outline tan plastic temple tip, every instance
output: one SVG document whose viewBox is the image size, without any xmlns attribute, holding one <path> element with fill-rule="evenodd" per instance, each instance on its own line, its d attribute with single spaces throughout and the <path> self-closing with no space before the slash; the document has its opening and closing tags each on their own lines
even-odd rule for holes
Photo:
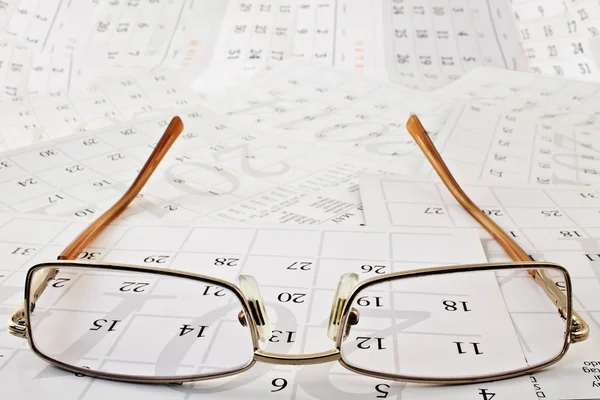
<svg viewBox="0 0 600 400">
<path fill-rule="evenodd" d="M 136 197 L 152 175 L 155 170 L 184 128 L 182 120 L 176 116 L 171 121 L 140 172 L 132 184 L 123 196 L 109 209 L 100 216 L 72 241 L 59 256 L 58 259 L 63 260 L 69 260 L 76 259 L 83 249 L 97 237 L 108 224 L 120 215 L 123 211 Z"/>
</svg>

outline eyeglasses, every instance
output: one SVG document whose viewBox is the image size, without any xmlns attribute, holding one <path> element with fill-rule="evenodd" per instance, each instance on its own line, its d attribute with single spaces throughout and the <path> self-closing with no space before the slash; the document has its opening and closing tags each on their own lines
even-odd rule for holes
<svg viewBox="0 0 600 400">
<path fill-rule="evenodd" d="M 483 226 L 511 257 L 514 262 L 440 267 L 385 274 L 359 282 L 355 273 L 341 275 L 326 327 L 330 350 L 308 354 L 283 354 L 270 352 L 260 347 L 273 336 L 257 281 L 249 275 L 240 275 L 238 286 L 223 280 L 188 272 L 120 264 L 77 261 L 77 257 L 136 197 L 184 128 L 178 116 L 173 119 L 134 182 L 122 197 L 69 244 L 56 261 L 42 262 L 30 268 L 26 276 L 24 301 L 7 322 L 11 334 L 27 339 L 33 352 L 51 364 L 79 374 L 120 381 L 152 383 L 177 383 L 225 377 L 246 371 L 257 362 L 304 365 L 338 361 L 346 368 L 357 373 L 378 378 L 424 383 L 470 383 L 503 379 L 527 374 L 554 364 L 566 354 L 570 344 L 585 340 L 589 334 L 588 324 L 572 309 L 572 287 L 567 269 L 553 263 L 533 262 L 519 245 L 473 203 L 456 182 L 417 117 L 412 115 L 407 122 L 408 130 L 448 189 L 465 210 Z M 134 309 L 117 307 L 108 319 L 104 310 L 125 293 L 147 295 L 152 291 L 152 313 L 132 316 Z M 402 323 L 406 307 L 422 310 L 420 322 L 409 327 Z M 169 361 L 169 351 L 184 354 L 182 363 Z M 99 345 L 89 346 L 90 335 L 103 335 Z M 184 347 L 170 346 L 177 337 L 190 341 Z M 55 293 L 68 280 L 71 284 L 68 293 Z M 114 352 L 116 335 L 119 339 L 120 352 Z M 510 277 L 516 285 L 502 285 Z M 172 320 L 155 315 L 173 316 Z M 181 317 L 190 322 L 181 325 Z M 91 365 L 81 365 L 85 358 Z"/>
</svg>

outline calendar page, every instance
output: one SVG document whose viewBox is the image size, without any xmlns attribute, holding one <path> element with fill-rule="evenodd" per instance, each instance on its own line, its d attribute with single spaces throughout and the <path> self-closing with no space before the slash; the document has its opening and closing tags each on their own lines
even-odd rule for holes
<svg viewBox="0 0 600 400">
<path fill-rule="evenodd" d="M 81 1 L 76 2 L 5 0 L 0 9 L 0 31 L 27 44 L 32 67 L 24 90 L 34 93 L 82 90 L 104 76 L 149 72 L 161 67 L 176 70 L 190 80 L 198 78 L 197 89 L 222 88 L 251 77 L 253 73 L 291 59 L 312 60 L 316 63 L 383 78 L 415 88 L 426 90 L 442 87 L 477 66 L 491 66 L 514 70 L 530 70 L 540 73 L 597 79 L 597 38 L 600 18 L 600 5 L 590 0 L 578 0 L 567 4 L 557 0 L 543 2 L 519 1 L 478 2 L 473 0 L 418 1 L 368 0 L 310 0 L 299 2 L 284 0 L 203 0 L 189 3 L 183 0 Z M 10 57 L 5 55 L 2 60 L 10 63 Z"/>
<path fill-rule="evenodd" d="M 206 106 L 228 116 L 247 122 L 259 122 L 262 128 L 290 134 L 292 130 L 307 129 L 317 136 L 330 135 L 329 141 L 344 130 L 357 135 L 355 141 L 364 141 L 363 136 L 369 135 L 378 144 L 366 146 L 367 151 L 375 155 L 396 153 L 400 155 L 410 152 L 412 140 L 392 140 L 396 129 L 403 131 L 404 122 L 410 113 L 417 113 L 431 134 L 437 134 L 457 101 L 475 101 L 481 106 L 493 104 L 507 112 L 522 114 L 538 118 L 547 124 L 576 124 L 588 127 L 597 125 L 593 109 L 597 87 L 588 83 L 541 77 L 535 75 L 487 68 L 474 70 L 449 87 L 430 95 L 404 89 L 398 86 L 311 64 L 298 62 L 285 64 L 262 77 L 258 77 L 237 89 L 220 94 L 208 95 Z M 64 90 L 45 95 L 11 97 L 11 102 L 0 103 L 1 114 L 9 127 L 2 130 L 5 148 L 12 148 L 30 144 L 35 141 L 70 134 L 92 121 L 108 125 L 111 119 L 126 120 L 134 116 L 172 107 L 172 112 L 177 114 L 177 107 L 196 104 L 199 98 L 187 88 L 184 79 L 162 69 L 152 74 L 142 74 L 137 77 L 105 80 L 82 93 L 68 96 Z M 59 103 L 54 110 L 49 104 Z"/>
<path fill-rule="evenodd" d="M 524 0 L 485 2 L 449 0 L 439 2 L 403 0 L 304 1 L 298 4 L 290 1 L 238 1 L 230 2 L 218 43 L 214 64 L 231 74 L 235 71 L 254 71 L 261 66 L 274 65 L 283 60 L 292 58 L 310 60 L 348 70 L 386 78 L 394 82 L 425 90 L 442 87 L 477 66 L 491 66 L 511 70 L 533 71 L 539 74 L 562 76 L 597 81 L 599 52 L 600 4 L 593 0 L 577 0 L 565 2 L 559 0 L 537 1 Z M 210 79 L 200 79 L 205 85 Z M 213 71 L 212 78 L 218 75 L 218 71 Z"/>
<path fill-rule="evenodd" d="M 514 19 L 508 1 L 488 1 L 458 0 L 434 1 L 412 0 L 404 1 L 384 0 L 381 8 L 383 25 L 384 61 L 387 74 L 392 81 L 423 90 L 437 89 L 458 78 L 476 66 L 498 67 L 513 70 L 529 70 L 527 62 L 523 56 Z"/>
<path fill-rule="evenodd" d="M 286 0 L 270 1 L 252 1 L 234 0 L 228 2 L 226 17 L 220 32 L 212 65 L 215 71 L 200 79 L 203 85 L 209 84 L 216 74 L 226 74 L 233 77 L 247 77 L 267 66 L 272 66 L 282 61 L 291 59 L 310 60 L 325 66 L 333 66 L 336 46 L 336 32 L 335 21 L 338 14 L 338 1 L 328 0 L 310 0 L 299 2 Z"/>
<path fill-rule="evenodd" d="M 544 185 L 552 184 L 597 184 L 600 180 L 600 140 L 597 139 L 600 134 L 600 130 L 595 124 L 571 125 L 549 119 L 535 118 L 527 113 L 506 111 L 502 107 L 488 106 L 478 103 L 470 103 L 458 108 L 449 118 L 440 135 L 436 147 L 455 176 L 461 182 L 475 182 L 495 184 L 523 184 L 528 183 Z M 429 164 L 424 164 L 420 171 L 435 179 L 436 173 Z"/>
<path fill-rule="evenodd" d="M 399 86 L 370 79 L 310 63 L 291 62 L 234 90 L 205 96 L 209 100 L 203 105 L 220 113 L 225 117 L 245 123 L 261 123 L 257 128 L 287 135 L 301 136 L 302 141 L 312 141 L 316 138 L 333 145 L 338 143 L 356 147 L 362 146 L 374 158 L 391 154 L 407 158 L 414 146 L 403 126 L 409 114 L 414 111 L 427 120 L 431 130 L 440 129 L 454 105 L 452 100 L 403 88 Z M 172 72 L 161 70 L 151 74 L 143 74 L 136 77 L 104 80 L 83 93 L 68 95 L 63 91 L 45 95 L 16 97 L 11 103 L 0 104 L 0 112 L 11 128 L 1 132 L 6 138 L 5 148 L 18 147 L 32 143 L 31 124 L 48 133 L 35 137 L 49 138 L 68 135 L 76 131 L 76 127 L 102 116 L 124 120 L 167 109 L 173 114 L 199 102 L 200 97 L 187 88 L 184 80 Z M 48 103 L 69 103 L 69 107 L 83 110 L 74 114 L 64 107 L 52 108 Z M 299 129 L 311 129 L 311 135 L 302 135 Z M 92 115 L 87 115 L 89 109 L 95 110 Z"/>
<path fill-rule="evenodd" d="M 241 222 L 256 219 L 278 222 L 318 223 L 326 221 L 360 223 L 362 216 L 356 176 L 357 172 L 410 170 L 412 160 L 390 155 L 386 156 L 368 150 L 368 146 L 378 146 L 382 138 L 377 135 L 356 139 L 353 133 L 334 137 L 282 135 L 235 123 L 201 107 L 193 107 L 180 114 L 186 128 L 143 191 L 136 205 L 127 211 L 127 215 L 138 218 L 166 218 L 184 220 L 207 218 L 213 221 Z M 42 143 L 5 153 L 0 158 L 0 203 L 5 209 L 20 212 L 93 218 L 101 210 L 108 208 L 124 193 L 153 149 L 174 114 L 169 113 L 114 125 L 107 129 L 87 132 Z"/>
<path fill-rule="evenodd" d="M 589 368 L 600 355 L 600 337 L 596 332 L 600 327 L 599 299 L 600 283 L 600 213 L 600 192 L 591 187 L 554 185 L 545 187 L 488 185 L 462 183 L 461 186 L 476 204 L 516 240 L 534 260 L 556 262 L 569 270 L 573 285 L 574 308 L 589 322 L 591 335 L 588 340 L 572 347 L 563 360 L 550 369 L 530 376 L 531 382 L 538 396 L 553 399 L 576 398 L 594 398 L 597 394 L 599 378 Z M 475 228 L 479 233 L 489 262 L 508 261 L 508 257 L 498 244 L 460 206 L 441 182 L 433 182 L 410 177 L 371 175 L 363 175 L 360 182 L 363 204 L 367 225 L 380 226 L 405 226 L 447 228 Z"/>
<path fill-rule="evenodd" d="M 545 92 L 538 93 L 545 99 L 539 102 L 536 92 L 531 86 L 537 86 L 543 82 L 533 82 L 524 88 L 515 85 L 507 90 L 524 96 L 520 105 L 514 93 L 502 97 L 500 90 L 506 90 L 491 84 L 482 84 L 481 88 L 487 87 L 493 92 L 488 94 L 489 98 L 477 97 L 477 90 L 467 93 L 473 100 L 467 101 L 451 114 L 439 135 L 436 147 L 459 181 L 499 184 L 517 184 L 532 183 L 546 185 L 551 184 L 594 184 L 599 182 L 600 171 L 599 156 L 600 142 L 597 138 L 600 132 L 596 115 L 592 111 L 592 102 L 596 100 L 597 87 L 592 86 L 591 96 L 576 88 L 576 83 L 562 82 L 566 85 L 554 92 L 546 86 Z M 424 164 L 421 171 L 429 176 L 435 177 L 435 172 L 429 164 Z M 566 98 L 568 102 L 562 105 L 549 99 L 560 99 L 559 95 Z M 495 89 L 499 91 L 500 96 L 493 96 Z M 465 85 L 465 92 L 472 86 Z"/>
<path fill-rule="evenodd" d="M 144 74 L 136 77 L 105 80 L 91 88 L 76 95 L 68 95 L 63 91 L 42 95 L 25 95 L 12 97 L 9 101 L 0 102 L 0 117 L 2 121 L 0 128 L 0 150 L 12 149 L 56 138 L 97 129 L 145 117 L 168 110 L 175 113 L 178 108 L 183 109 L 192 107 L 200 102 L 200 97 L 190 89 L 175 75 L 167 71 L 158 71 L 152 74 Z"/>
<path fill-rule="evenodd" d="M 148 156 L 172 116 L 179 112 L 186 128 L 163 163 L 156 177 L 143 192 L 144 199 L 129 213 L 140 218 L 172 218 L 184 220 L 206 217 L 214 221 L 244 221 L 259 219 L 275 222 L 362 222 L 356 174 L 363 171 L 396 173 L 415 171 L 424 160 L 403 125 L 411 112 L 417 112 L 426 124 L 435 140 L 440 138 L 434 127 L 440 128 L 454 105 L 449 101 L 400 87 L 305 63 L 293 63 L 257 83 L 254 90 L 242 88 L 239 95 L 223 98 L 214 96 L 202 104 L 217 111 L 191 105 L 196 97 L 175 90 L 170 76 L 155 75 L 135 80 L 118 81 L 100 87 L 98 100 L 115 98 L 116 110 L 138 112 L 148 109 L 150 95 L 164 103 L 177 103 L 168 112 L 139 118 L 130 122 L 111 121 L 107 129 L 94 130 L 12 151 L 2 157 L 0 204 L 13 211 L 86 217 L 93 217 L 98 210 L 106 208 L 122 194 Z M 49 119 L 58 125 L 49 132 L 63 132 L 65 116 L 75 114 L 69 105 L 57 107 L 44 102 L 39 110 L 48 110 Z M 112 109 L 102 102 L 98 107 L 95 101 L 82 104 L 92 117 L 96 111 Z M 7 109 L 8 116 L 21 116 L 23 109 Z M 14 131 L 29 131 L 28 126 L 18 124 Z M 87 117 L 75 115 L 84 122 Z"/>
<path fill-rule="evenodd" d="M 28 45 L 33 66 L 28 76 L 27 91 L 31 93 L 68 92 L 78 92 L 86 89 L 102 77 L 116 75 L 120 77 L 134 73 L 148 73 L 159 68 L 175 69 L 182 74 L 195 74 L 210 64 L 217 36 L 225 13 L 227 2 L 219 0 L 205 0 L 190 2 L 179 0 L 160 1 L 154 0 L 107 1 L 86 0 L 66 3 L 58 0 L 4 1 L 0 7 L 0 28 L 10 36 L 22 40 Z"/>
<path fill-rule="evenodd" d="M 450 86 L 434 93 L 433 97 L 405 97 L 407 92 L 374 81 L 364 80 L 361 88 L 354 76 L 303 63 L 294 63 L 277 70 L 238 89 L 219 96 L 210 96 L 207 106 L 230 118 L 257 125 L 269 131 L 305 139 L 309 135 L 320 136 L 338 146 L 348 143 L 335 135 L 343 135 L 349 142 L 380 135 L 379 143 L 366 145 L 365 150 L 411 157 L 424 173 L 432 173 L 431 169 L 405 132 L 404 123 L 410 112 L 417 115 L 459 178 L 494 183 L 594 183 L 600 167 L 596 167 L 594 137 L 599 128 L 594 108 L 598 101 L 598 85 L 582 82 L 490 68 L 476 68 Z M 449 104 L 457 104 L 451 117 Z M 396 134 L 396 127 L 401 128 L 404 136 Z M 385 121 L 393 117 L 391 125 Z M 396 170 L 400 174 L 408 171 Z"/>
<path fill-rule="evenodd" d="M 190 2 L 183 0 L 158 1 L 154 0 L 110 1 L 105 3 L 94 20 L 84 42 L 76 45 L 73 53 L 74 67 L 79 73 L 73 87 L 81 86 L 105 76 L 152 72 L 161 68 L 177 71 L 188 82 L 199 72 L 208 67 L 216 51 L 216 38 L 226 15 L 227 1 L 217 0 L 203 0 Z"/>
<path fill-rule="evenodd" d="M 495 68 L 475 68 L 460 79 L 436 91 L 436 95 L 448 99 L 479 102 L 488 105 L 495 105 L 503 108 L 507 111 L 516 112 L 551 123 L 558 123 L 568 125 L 598 126 L 598 119 L 594 109 L 598 99 L 600 87 L 597 83 L 585 82 L 576 80 L 536 75 L 537 74 L 503 70 Z"/>
<path fill-rule="evenodd" d="M 312 0 L 298 3 L 286 0 L 268 1 L 226 1 L 206 0 L 193 2 L 137 0 L 125 2 L 100 2 L 90 0 L 72 3 L 57 1 L 20 1 L 7 1 L 0 10 L 0 29 L 27 45 L 32 66 L 25 89 L 32 93 L 82 90 L 103 76 L 143 73 L 162 67 L 176 70 L 190 79 L 199 76 L 197 89 L 222 88 L 245 79 L 265 67 L 272 67 L 288 59 L 312 60 L 319 64 L 384 78 L 415 88 L 426 90 L 438 88 L 456 79 L 476 66 L 491 66 L 514 70 L 529 70 L 528 63 L 538 72 L 577 77 L 596 76 L 597 68 L 593 55 L 596 46 L 587 39 L 596 36 L 600 6 L 584 0 L 563 7 L 558 0 L 542 5 L 532 2 L 486 2 L 448 0 L 444 2 L 348 1 Z M 528 60 L 523 57 L 518 32 L 522 38 Z"/>
<path fill-rule="evenodd" d="M 264 130 L 304 141 L 311 141 L 315 138 L 321 139 L 333 147 L 363 147 L 369 157 L 389 156 L 399 158 L 411 158 L 410 153 L 417 148 L 405 128 L 405 123 L 412 112 L 421 115 L 430 128 L 432 136 L 436 136 L 456 103 L 453 99 L 408 89 L 378 80 L 360 77 L 356 75 L 306 62 L 290 62 L 263 76 L 231 90 L 207 95 L 206 107 L 233 120 L 246 124 L 253 123 Z"/>
<path fill-rule="evenodd" d="M 513 0 L 511 6 L 520 31 L 520 36 L 525 54 L 533 71 L 541 74 L 576 77 L 580 79 L 598 79 L 593 76 L 598 74 L 598 50 L 597 39 L 600 34 L 600 4 L 592 0 L 577 0 L 566 2 L 558 0 L 531 1 L 525 0 Z"/>
<path fill-rule="evenodd" d="M 72 55 L 78 40 L 84 40 L 89 27 L 93 25 L 95 16 L 106 2 L 101 3 L 97 1 L 86 0 L 75 2 L 64 2 L 57 0 L 35 0 L 31 1 L 13 0 L 6 2 L 8 6 L 0 8 L 0 26 L 6 34 L 25 43 L 28 49 L 32 67 L 29 73 L 25 93 L 30 92 L 46 92 L 67 89 L 71 80 L 76 74 L 72 67 Z"/>
<path fill-rule="evenodd" d="M 217 76 L 249 76 L 262 67 L 276 65 L 282 61 L 291 59 L 312 60 L 319 65 L 330 66 L 367 75 L 385 77 L 396 83 L 423 90 L 435 89 L 461 76 L 474 66 L 485 65 L 513 69 L 528 70 L 519 43 L 517 30 L 508 2 L 486 2 L 454 0 L 438 1 L 345 0 L 339 1 L 325 0 L 291 1 L 237 0 L 230 2 L 216 48 L 212 71 L 200 77 L 196 85 L 205 88 L 213 83 Z"/>
<path fill-rule="evenodd" d="M 458 80 L 434 92 L 428 93 L 408 90 L 373 79 L 360 78 L 354 75 L 304 62 L 284 63 L 284 65 L 233 89 L 218 93 L 207 94 L 207 106 L 225 115 L 266 126 L 271 130 L 281 131 L 304 128 L 315 133 L 320 121 L 344 113 L 349 115 L 341 126 L 345 128 L 351 122 L 359 126 L 376 123 L 385 118 L 395 118 L 403 127 L 407 114 L 404 110 L 418 115 L 432 135 L 438 134 L 454 106 L 461 103 L 473 103 L 479 107 L 494 108 L 499 112 L 510 113 L 548 124 L 593 127 L 600 126 L 594 107 L 599 100 L 600 84 L 486 67 L 474 68 Z M 350 110 L 355 111 L 354 120 L 350 118 Z M 300 111 L 303 120 L 295 119 Z"/>
<path fill-rule="evenodd" d="M 364 149 L 365 156 L 374 159 L 403 159 L 408 164 L 419 164 L 424 158 L 410 155 L 416 147 L 403 127 L 409 113 L 416 113 L 433 137 L 448 137 L 453 135 L 452 122 L 442 130 L 445 121 L 458 100 L 471 102 L 476 107 L 489 109 L 493 105 L 490 118 L 516 118 L 513 128 L 516 132 L 527 131 L 535 125 L 538 130 L 548 131 L 551 125 L 554 136 L 570 137 L 574 134 L 562 125 L 575 125 L 591 129 L 598 125 L 593 110 L 597 88 L 592 84 L 494 69 L 475 69 L 450 87 L 433 94 L 426 94 L 308 63 L 297 62 L 287 64 L 237 89 L 218 95 L 209 95 L 205 106 L 239 122 L 257 124 L 257 128 L 305 142 L 318 141 L 337 147 L 344 146 Z M 95 127 L 109 126 L 118 121 L 125 121 L 164 110 L 171 110 L 172 114 L 198 103 L 200 98 L 185 87 L 181 79 L 166 71 L 133 78 L 107 80 L 78 95 L 64 96 L 64 91 L 49 95 L 21 96 L 0 105 L 0 114 L 7 123 L 1 133 L 5 150 Z M 567 171 L 553 180 L 586 181 L 581 178 L 571 178 L 572 172 Z M 548 171 L 541 167 L 538 178 L 546 181 Z M 458 125 L 473 124 L 466 119 Z M 490 130 L 481 134 L 488 138 Z M 543 151 L 550 150 L 543 142 Z M 481 129 L 471 126 L 471 130 Z"/>
<path fill-rule="evenodd" d="M 483 105 L 475 103 L 470 103 L 457 108 L 448 119 L 436 147 L 458 182 L 476 182 L 494 184 L 501 184 L 505 183 L 520 184 L 532 183 L 546 185 L 567 178 L 553 167 L 555 162 L 553 156 L 554 142 L 560 142 L 558 129 L 548 123 L 520 112 L 508 112 L 501 107 Z M 421 172 L 435 180 L 437 176 L 430 164 L 424 163 Z"/>
<path fill-rule="evenodd" d="M 272 336 L 265 346 L 270 351 L 287 354 L 325 350 L 332 346 L 326 335 L 326 324 L 336 285 L 342 273 L 356 272 L 361 280 L 387 272 L 438 265 L 485 262 L 485 255 L 474 231 L 470 229 L 452 231 L 428 228 L 400 227 L 388 229 L 319 227 L 243 226 L 237 227 L 117 221 L 89 248 L 80 255 L 80 259 L 156 266 L 202 274 L 236 282 L 239 274 L 250 274 L 258 281 L 272 325 Z M 3 324 L 0 328 L 0 382 L 5 394 L 29 397 L 56 395 L 66 399 L 87 399 L 130 396 L 168 399 L 199 398 L 213 395 L 225 398 L 329 398 L 333 396 L 416 399 L 428 398 L 479 399 L 484 395 L 512 398 L 536 398 L 528 377 L 492 383 L 446 387 L 415 385 L 364 377 L 349 372 L 336 363 L 299 367 L 258 363 L 248 371 L 230 378 L 180 385 L 142 386 L 88 378 L 54 368 L 35 356 L 23 340 L 10 336 Z M 4 321 L 22 300 L 24 277 L 28 267 L 41 260 L 55 259 L 60 250 L 86 225 L 74 220 L 2 215 L 0 219 L 0 248 L 5 260 L 0 271 L 0 315 Z M 160 301 L 168 302 L 163 289 L 153 290 L 154 281 L 134 293 L 119 281 L 116 288 L 108 285 L 93 290 L 122 300 L 102 315 L 96 311 L 89 314 L 94 319 L 114 319 L 115 313 L 137 319 L 161 317 Z M 90 331 L 97 338 L 80 348 L 82 365 L 99 365 L 125 357 L 122 361 L 135 364 L 140 355 L 131 350 L 125 353 L 119 343 L 127 336 L 117 321 L 112 334 L 99 330 Z M 478 302 L 478 307 L 499 307 L 493 315 L 472 314 L 471 318 L 482 318 L 477 325 L 485 330 L 486 318 L 502 319 L 506 309 L 494 277 L 482 274 L 452 288 L 451 293 L 469 292 L 470 305 Z M 190 327 L 182 332 L 177 324 L 172 341 L 164 342 L 164 349 L 145 349 L 144 354 L 154 354 L 153 362 L 186 364 L 190 361 L 185 356 L 195 341 L 207 339 Z M 403 330 L 425 330 L 429 309 L 397 305 Z M 59 301 L 76 293 L 83 294 L 79 285 L 87 279 L 61 275 L 46 294 Z M 100 341 L 110 335 L 119 335 L 109 354 Z M 515 335 L 509 319 L 496 334 Z M 506 348 L 504 358 L 523 357 L 520 347 L 515 353 Z M 360 309 L 365 318 L 376 304 L 374 300 Z M 460 355 L 453 355 L 451 361 L 460 367 Z M 214 327 L 207 323 L 204 333 L 209 336 Z M 152 338 L 142 335 L 138 340 L 149 344 Z M 91 309 L 98 310 L 98 305 L 86 302 Z M 175 359 L 164 359 L 167 354 L 175 354 Z M 482 331 L 481 341 L 491 334 Z M 448 287 L 436 289 L 447 294 Z M 208 288 L 208 296 L 217 299 Z M 388 301 L 383 294 L 378 301 Z"/>
</svg>

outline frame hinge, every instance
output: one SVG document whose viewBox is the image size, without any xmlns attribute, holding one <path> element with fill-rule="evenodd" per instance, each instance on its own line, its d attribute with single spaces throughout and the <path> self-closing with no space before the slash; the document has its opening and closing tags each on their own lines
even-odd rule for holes
<svg viewBox="0 0 600 400">
<path fill-rule="evenodd" d="M 584 322 L 580 319 L 578 315 L 572 315 L 572 322 L 570 334 L 571 340 L 574 343 L 580 342 L 586 340 L 589 336 L 589 326 Z"/>
<path fill-rule="evenodd" d="M 21 306 L 12 315 L 7 322 L 8 328 L 9 333 L 15 336 L 23 339 L 27 339 L 27 329 L 24 308 L 25 307 Z"/>
</svg>

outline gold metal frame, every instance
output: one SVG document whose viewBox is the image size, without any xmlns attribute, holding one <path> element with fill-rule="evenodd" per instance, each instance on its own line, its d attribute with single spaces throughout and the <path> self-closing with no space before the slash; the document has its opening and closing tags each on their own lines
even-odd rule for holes
<svg viewBox="0 0 600 400">
<path fill-rule="evenodd" d="M 565 298 L 566 304 L 566 315 L 564 316 L 566 324 L 566 333 L 570 332 L 571 328 L 572 296 L 572 284 L 567 270 L 563 267 L 554 263 L 529 261 L 525 262 L 494 263 L 462 265 L 442 267 L 426 268 L 388 274 L 368 279 L 359 283 L 348 298 L 344 308 L 343 317 L 340 327 L 346 326 L 350 314 L 349 309 L 360 291 L 370 286 L 398 278 L 412 278 L 451 273 L 519 269 L 529 269 L 538 271 L 542 269 L 552 269 L 560 271 L 565 278 L 565 286 L 567 294 Z M 415 376 L 391 374 L 379 372 L 375 372 L 351 365 L 340 358 L 340 363 L 346 368 L 357 373 L 373 377 L 417 383 L 436 384 L 464 384 L 500 380 L 519 376 L 537 371 L 554 364 L 564 357 L 572 341 L 571 336 L 567 333 L 560 353 L 554 358 L 542 363 L 511 371 L 507 371 L 500 374 L 491 374 L 474 377 L 438 378 L 426 378 Z M 340 349 L 342 340 L 339 336 L 335 346 Z"/>
<path fill-rule="evenodd" d="M 235 295 L 242 305 L 245 315 L 252 315 L 248 302 L 239 288 L 231 283 L 217 278 L 179 271 L 166 269 L 125 264 L 94 262 L 88 262 L 68 260 L 59 260 L 40 263 L 29 269 L 26 278 L 25 299 L 32 299 L 34 295 L 34 274 L 41 269 L 46 269 L 50 271 L 58 271 L 59 268 L 67 270 L 77 267 L 94 268 L 106 270 L 145 273 L 150 273 L 162 276 L 180 277 L 218 285 L 229 290 Z M 93 377 L 120 381 L 140 383 L 178 383 L 220 378 L 243 372 L 253 366 L 254 360 L 241 368 L 221 373 L 185 376 L 179 377 L 147 377 L 141 376 L 137 377 L 128 375 L 96 371 L 65 363 L 46 355 L 37 348 L 33 337 L 30 333 L 31 326 L 27 322 L 25 334 L 29 344 L 34 353 L 49 363 L 66 370 L 76 373 Z M 253 319 L 249 326 L 254 348 L 258 348 L 258 332 Z M 32 307 L 26 307 L 25 312 L 25 319 L 30 322 L 31 318 Z"/>
<path fill-rule="evenodd" d="M 259 311 L 263 304 L 250 304 L 240 287 L 219 279 L 181 271 L 111 263 L 73 261 L 102 231 L 112 221 L 117 218 L 138 194 L 183 129 L 183 124 L 179 117 L 174 117 L 151 155 L 131 186 L 119 200 L 75 238 L 60 255 L 58 261 L 40 263 L 30 268 L 26 280 L 24 302 L 12 315 L 8 322 L 9 332 L 16 336 L 27 339 L 34 353 L 48 362 L 61 368 L 88 376 L 121 381 L 147 383 L 178 383 L 210 379 L 228 376 L 243 372 L 251 367 L 258 361 L 276 364 L 304 365 L 338 361 L 347 369 L 360 374 L 386 379 L 422 383 L 453 384 L 471 383 L 504 379 L 534 372 L 558 362 L 565 354 L 570 344 L 585 340 L 589 333 L 588 325 L 572 308 L 572 288 L 568 270 L 555 264 L 542 262 L 532 262 L 520 246 L 474 204 L 455 181 L 417 117 L 412 115 L 407 122 L 407 128 L 453 196 L 500 244 L 516 263 L 505 263 L 465 265 L 422 269 L 387 274 L 358 283 L 346 298 L 334 299 L 333 307 L 342 309 L 341 313 L 332 313 L 336 318 L 337 331 L 334 348 L 323 352 L 307 354 L 280 354 L 263 351 L 258 346 L 260 334 L 258 327 L 263 321 Z M 91 370 L 63 363 L 43 354 L 37 348 L 30 332 L 30 316 L 37 300 L 42 294 L 50 281 L 57 275 L 59 268 L 71 268 L 82 267 L 150 273 L 186 278 L 220 285 L 232 291 L 242 304 L 240 323 L 247 324 L 251 332 L 254 349 L 253 359 L 243 367 L 222 373 L 182 377 L 151 377 L 123 375 Z M 448 378 L 426 378 L 383 373 L 366 370 L 343 361 L 340 349 L 350 327 L 358 321 L 358 312 L 350 306 L 360 290 L 372 285 L 395 279 L 450 273 L 512 268 L 525 268 L 556 306 L 559 313 L 566 320 L 567 332 L 562 350 L 556 357 L 541 364 L 503 373 L 472 377 Z M 542 268 L 559 270 L 565 277 L 567 295 L 557 288 L 554 282 Z M 40 275 L 34 278 L 35 272 L 44 269 Z M 262 301 L 253 299 L 257 303 Z"/>
<path fill-rule="evenodd" d="M 65 363 L 48 356 L 38 349 L 33 338 L 29 331 L 31 327 L 27 323 L 26 337 L 33 352 L 49 363 L 66 370 L 97 378 L 139 383 L 181 383 L 220 378 L 238 374 L 252 367 L 257 361 L 282 365 L 308 365 L 338 361 L 347 369 L 356 373 L 377 378 L 417 383 L 462 384 L 498 380 L 519 376 L 545 368 L 557 362 L 566 354 L 571 342 L 570 337 L 566 336 L 560 353 L 554 358 L 539 364 L 500 374 L 491 374 L 474 377 L 440 378 L 426 378 L 414 376 L 384 373 L 367 370 L 348 363 L 342 358 L 341 346 L 346 337 L 342 334 L 350 323 L 349 319 L 352 315 L 352 304 L 361 291 L 371 286 L 395 280 L 453 273 L 518 269 L 553 269 L 559 271 L 565 278 L 565 289 L 568 294 L 572 293 L 572 284 L 567 270 L 557 264 L 542 262 L 476 264 L 426 268 L 386 274 L 368 279 L 358 283 L 346 299 L 340 299 L 344 305 L 334 348 L 323 352 L 303 354 L 280 354 L 267 352 L 260 349 L 256 317 L 242 290 L 237 286 L 224 280 L 199 274 L 160 268 L 111 263 L 59 260 L 40 263 L 29 269 L 26 279 L 25 298 L 31 298 L 33 291 L 34 276 L 40 269 L 57 270 L 66 270 L 82 267 L 90 269 L 144 273 L 190 279 L 223 287 L 231 291 L 240 302 L 244 316 L 252 337 L 253 359 L 242 367 L 218 373 L 167 377 L 134 376 L 100 371 L 95 371 Z M 570 331 L 570 311 L 572 307 L 572 297 L 567 295 L 566 333 Z M 25 312 L 25 319 L 30 322 L 32 309 L 28 307 Z"/>
</svg>

